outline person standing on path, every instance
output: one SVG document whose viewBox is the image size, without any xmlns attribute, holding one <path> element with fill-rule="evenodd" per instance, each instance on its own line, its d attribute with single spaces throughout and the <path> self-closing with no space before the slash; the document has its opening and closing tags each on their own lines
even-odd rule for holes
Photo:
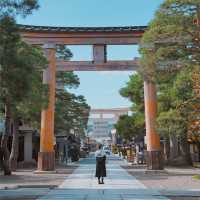
<svg viewBox="0 0 200 200">
<path fill-rule="evenodd" d="M 95 153 L 96 161 L 96 176 L 98 179 L 98 184 L 104 184 L 104 177 L 106 177 L 106 156 L 102 148 L 102 146 L 100 143 L 99 148 Z"/>
</svg>

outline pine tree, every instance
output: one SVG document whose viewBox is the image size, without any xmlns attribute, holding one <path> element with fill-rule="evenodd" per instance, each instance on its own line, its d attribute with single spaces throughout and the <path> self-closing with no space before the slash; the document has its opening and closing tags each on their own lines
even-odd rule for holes
<svg viewBox="0 0 200 200">
<path fill-rule="evenodd" d="M 15 16 L 20 15 L 25 16 L 32 13 L 33 10 L 38 8 L 38 4 L 36 0 L 2 0 L 0 3 L 0 70 L 0 98 L 1 104 L 4 108 L 5 116 L 5 132 L 2 137 L 1 141 L 0 156 L 5 175 L 10 175 L 11 173 L 10 167 L 8 162 L 9 158 L 9 152 L 7 147 L 7 143 L 8 137 L 11 131 L 10 128 L 10 124 L 13 119 L 15 127 L 18 128 L 19 108 L 19 104 L 23 102 L 33 87 L 33 78 L 36 74 L 35 72 L 44 69 L 47 63 L 45 58 L 42 52 L 37 48 L 28 45 L 21 40 L 17 24 L 16 25 Z M 11 161 L 16 155 L 16 149 L 17 135 L 17 131 L 14 131 L 13 142 L 13 147 L 10 159 Z"/>
<path fill-rule="evenodd" d="M 181 132 L 180 136 L 181 138 L 182 146 L 185 152 L 183 152 L 188 161 L 189 149 L 187 143 L 188 124 L 190 123 L 190 117 L 193 112 L 191 109 L 191 102 L 199 102 L 199 97 L 193 88 L 194 88 L 194 83 L 191 78 L 200 70 L 200 4 L 200 0 L 165 0 L 156 13 L 154 18 L 149 25 L 149 29 L 144 35 L 140 46 L 141 60 L 141 73 L 146 80 L 156 82 L 159 88 L 158 99 L 160 99 L 159 108 L 160 114 L 158 117 L 159 124 L 163 124 L 159 128 L 164 130 L 166 128 L 165 122 L 168 117 L 168 122 L 175 120 L 176 121 L 182 120 L 182 126 L 177 126 L 174 132 Z M 168 125 L 173 127 L 173 123 L 169 123 Z M 195 110 L 198 112 L 197 116 L 200 115 L 199 111 Z M 200 78 L 197 74 L 198 81 Z M 171 113 L 179 113 L 175 114 L 171 115 Z M 165 103 L 165 108 L 162 107 Z"/>
</svg>

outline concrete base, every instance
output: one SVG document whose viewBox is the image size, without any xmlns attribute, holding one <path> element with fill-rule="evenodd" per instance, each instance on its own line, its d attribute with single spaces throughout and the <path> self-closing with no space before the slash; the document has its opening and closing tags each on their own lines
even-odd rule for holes
<svg viewBox="0 0 200 200">
<path fill-rule="evenodd" d="M 27 161 L 23 161 L 18 163 L 18 168 L 33 168 L 37 167 L 37 162 L 34 160 L 28 162 Z"/>
<path fill-rule="evenodd" d="M 38 170 L 34 171 L 34 174 L 58 174 L 58 171 L 54 170 L 55 171 L 43 171 Z"/>
<path fill-rule="evenodd" d="M 55 167 L 55 152 L 39 152 L 38 155 L 38 171 L 54 171 Z"/>
<path fill-rule="evenodd" d="M 147 151 L 146 154 L 147 169 L 150 170 L 163 170 L 164 168 L 163 156 L 161 151 Z"/>
</svg>

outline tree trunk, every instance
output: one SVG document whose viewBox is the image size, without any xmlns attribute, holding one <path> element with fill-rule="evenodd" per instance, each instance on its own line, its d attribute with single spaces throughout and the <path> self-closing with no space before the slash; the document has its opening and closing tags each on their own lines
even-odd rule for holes
<svg viewBox="0 0 200 200">
<path fill-rule="evenodd" d="M 168 138 L 166 136 L 164 139 L 164 158 L 166 163 L 168 163 L 170 154 L 170 143 Z"/>
<path fill-rule="evenodd" d="M 1 159 L 2 167 L 4 171 L 4 175 L 11 175 L 11 171 L 9 165 L 9 151 L 7 145 L 9 135 L 10 131 L 10 114 L 9 107 L 10 106 L 6 105 L 5 110 L 5 131 L 2 136 L 1 143 Z"/>
<path fill-rule="evenodd" d="M 199 142 L 197 143 L 198 149 L 198 163 L 200 160 L 200 143 Z"/>
<path fill-rule="evenodd" d="M 3 168 L 3 153 L 0 145 L 0 170 L 4 169 Z"/>
<path fill-rule="evenodd" d="M 192 165 L 192 161 L 191 157 L 190 152 L 189 144 L 187 140 L 187 135 L 188 134 L 184 133 L 183 134 L 181 137 L 180 143 L 180 147 L 181 155 L 185 161 L 186 164 L 191 165 Z"/>
<path fill-rule="evenodd" d="M 19 121 L 18 119 L 14 119 L 13 122 L 13 130 L 12 147 L 11 152 L 9 160 L 9 164 L 10 168 L 12 171 L 16 171 L 17 165 L 18 151 L 19 145 L 18 147 L 19 143 L 18 141 L 19 127 Z"/>
<path fill-rule="evenodd" d="M 169 157 L 170 161 L 172 161 L 176 158 L 178 157 L 178 143 L 177 136 L 174 134 L 170 134 L 169 138 L 170 140 L 170 159 Z"/>
</svg>

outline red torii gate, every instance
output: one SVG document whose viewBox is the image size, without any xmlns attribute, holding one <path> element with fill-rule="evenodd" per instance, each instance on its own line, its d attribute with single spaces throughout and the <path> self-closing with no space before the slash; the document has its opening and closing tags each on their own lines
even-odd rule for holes
<svg viewBox="0 0 200 200">
<path fill-rule="evenodd" d="M 147 27 L 143 26 L 117 27 L 53 27 L 39 26 L 19 25 L 19 26 L 23 40 L 30 44 L 43 46 L 47 58 L 49 62 L 49 67 L 43 72 L 43 82 L 49 84 L 49 104 L 47 109 L 42 111 L 40 141 L 40 151 L 38 157 L 38 170 L 45 171 L 55 170 L 54 139 L 54 115 L 55 95 L 56 75 L 56 71 L 120 71 L 129 70 L 136 71 L 139 67 L 139 63 L 137 59 L 133 60 L 117 61 L 107 61 L 106 49 L 107 45 L 128 45 L 139 44 L 141 38 Z M 162 160 L 162 156 L 160 146 L 160 140 L 159 136 L 156 132 L 155 124 L 157 111 L 156 88 L 154 84 L 150 82 L 144 81 L 145 111 L 146 130 L 147 142 L 147 163 L 148 169 L 163 169 Z M 93 45 L 93 61 L 70 61 L 56 60 L 56 44 L 75 45 Z"/>
</svg>

